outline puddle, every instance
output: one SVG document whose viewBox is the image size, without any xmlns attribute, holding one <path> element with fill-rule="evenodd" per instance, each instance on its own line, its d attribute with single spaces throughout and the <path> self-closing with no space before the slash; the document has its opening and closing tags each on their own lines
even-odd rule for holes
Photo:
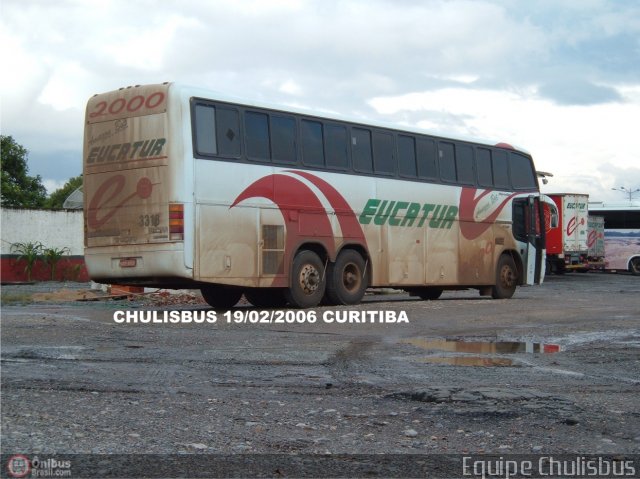
<svg viewBox="0 0 640 479">
<path fill-rule="evenodd" d="M 411 338 L 400 341 L 424 349 L 450 352 L 484 354 L 502 354 L 525 353 L 552 353 L 559 352 L 562 348 L 557 344 L 550 344 L 531 342 L 491 341 L 471 341 L 438 339 L 416 338 Z"/>
<path fill-rule="evenodd" d="M 519 366 L 521 365 L 514 363 L 513 359 L 492 357 L 466 356 L 447 356 L 439 357 L 435 356 L 431 357 L 422 358 L 418 361 L 437 364 L 443 364 L 456 366 L 475 367 L 506 367 Z"/>
<path fill-rule="evenodd" d="M 490 355 L 495 355 L 523 353 L 555 353 L 561 350 L 560 345 L 535 342 L 501 341 L 471 341 L 440 339 L 418 338 L 409 338 L 399 342 L 409 344 L 425 350 L 448 353 L 460 353 L 428 356 L 418 359 L 419 362 L 467 367 L 521 367 L 520 363 L 513 359 Z"/>
</svg>

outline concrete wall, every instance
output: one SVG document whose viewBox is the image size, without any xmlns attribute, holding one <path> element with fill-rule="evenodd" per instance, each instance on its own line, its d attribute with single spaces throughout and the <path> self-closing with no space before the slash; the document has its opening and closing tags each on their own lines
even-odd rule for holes
<svg viewBox="0 0 640 479">
<path fill-rule="evenodd" d="M 83 224 L 83 215 L 82 210 L 62 210 L 58 211 L 26 209 L 2 208 L 0 227 L 1 245 L 0 250 L 2 261 L 1 277 L 3 282 L 14 281 L 23 281 L 27 280 L 23 262 L 16 262 L 17 254 L 11 247 L 13 243 L 33 243 L 40 242 L 46 248 L 68 248 L 69 252 L 57 265 L 56 279 L 87 280 L 87 274 L 84 265 Z M 32 280 L 51 280 L 50 266 L 40 262 L 33 269 Z"/>
<path fill-rule="evenodd" d="M 82 210 L 41 210 L 1 208 L 1 254 L 12 254 L 11 244 L 19 242 L 40 242 L 47 248 L 62 248 L 66 247 L 70 249 L 70 255 L 84 255 L 83 236 L 83 217 Z"/>
</svg>

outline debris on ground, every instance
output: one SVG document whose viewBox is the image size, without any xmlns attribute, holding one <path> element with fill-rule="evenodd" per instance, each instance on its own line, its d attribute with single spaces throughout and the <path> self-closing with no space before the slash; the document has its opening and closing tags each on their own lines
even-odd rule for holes
<svg viewBox="0 0 640 479">
<path fill-rule="evenodd" d="M 90 301 L 99 299 L 101 295 L 92 291 L 88 291 L 65 289 L 49 292 L 34 293 L 31 297 L 32 302 L 55 302 L 78 301 Z"/>
</svg>

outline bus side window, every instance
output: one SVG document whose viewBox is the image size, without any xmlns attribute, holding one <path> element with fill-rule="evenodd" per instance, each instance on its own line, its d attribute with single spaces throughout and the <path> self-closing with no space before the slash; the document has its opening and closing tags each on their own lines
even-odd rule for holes
<svg viewBox="0 0 640 479">
<path fill-rule="evenodd" d="M 506 152 L 501 150 L 494 150 L 493 153 L 492 163 L 493 167 L 493 177 L 494 187 L 498 189 L 510 189 L 508 164 Z"/>
<path fill-rule="evenodd" d="M 439 162 L 441 179 L 446 182 L 455 183 L 457 178 L 455 161 L 454 146 L 452 143 L 444 142 L 439 142 Z"/>
<path fill-rule="evenodd" d="M 389 174 L 395 174 L 396 168 L 395 164 L 393 137 L 390 133 L 374 131 L 373 136 L 374 169 L 376 173 Z"/>
<path fill-rule="evenodd" d="M 517 153 L 509 153 L 509 159 L 512 185 L 514 189 L 536 189 L 537 187 L 535 174 L 530 161 L 529 158 Z"/>
<path fill-rule="evenodd" d="M 400 176 L 413 178 L 417 177 L 415 139 L 413 137 L 402 135 L 398 135 L 398 167 Z"/>
<path fill-rule="evenodd" d="M 237 110 L 223 107 L 216 107 L 216 134 L 218 150 L 218 154 L 222 156 L 240 157 L 241 153 L 241 149 L 239 121 L 239 114 Z"/>
<path fill-rule="evenodd" d="M 473 150 L 471 146 L 462 144 L 457 144 L 455 148 L 455 158 L 458 183 L 469 185 L 475 184 L 473 164 Z"/>
<path fill-rule="evenodd" d="M 290 164 L 294 164 L 297 162 L 296 147 L 296 141 L 295 120 L 293 117 L 272 115 L 270 127 L 271 138 L 272 156 L 274 162 Z"/>
<path fill-rule="evenodd" d="M 489 188 L 493 187 L 493 170 L 492 165 L 491 150 L 484 148 L 478 148 L 476 152 L 476 167 L 479 186 Z"/>
<path fill-rule="evenodd" d="M 213 155 L 217 154 L 217 149 L 215 133 L 215 107 L 207 105 L 196 104 L 194 113 L 195 131 L 195 141 L 196 151 L 198 154 L 209 155 Z"/>
<path fill-rule="evenodd" d="M 371 142 L 371 134 L 370 130 L 353 127 L 351 132 L 352 138 L 352 157 L 354 170 L 359 172 L 370 173 L 373 171 Z"/>
<path fill-rule="evenodd" d="M 269 131 L 268 122 L 268 117 L 266 114 L 252 111 L 245 111 L 245 139 L 247 151 L 247 155 L 249 159 L 266 160 L 270 159 Z"/>
<path fill-rule="evenodd" d="M 324 166 L 323 128 L 322 127 L 322 123 L 314 121 L 302 120 L 301 123 L 302 148 L 303 154 L 303 164 L 310 166 L 316 166 L 320 167 Z"/>
<path fill-rule="evenodd" d="M 418 175 L 420 178 L 431 179 L 438 179 L 437 158 L 435 145 L 435 141 L 431 139 L 418 137 L 417 142 L 417 155 Z"/>
<path fill-rule="evenodd" d="M 347 132 L 346 127 L 339 125 L 325 124 L 324 134 L 326 158 L 326 167 L 339 169 L 343 170 L 348 168 L 349 164 L 348 159 L 348 155 Z"/>
</svg>

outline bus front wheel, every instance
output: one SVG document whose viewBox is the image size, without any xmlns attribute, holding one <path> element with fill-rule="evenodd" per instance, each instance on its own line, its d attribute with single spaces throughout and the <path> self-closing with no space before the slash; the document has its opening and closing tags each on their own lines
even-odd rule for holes
<svg viewBox="0 0 640 479">
<path fill-rule="evenodd" d="M 211 285 L 207 286 L 202 286 L 201 291 L 202 295 L 206 302 L 212 307 L 221 309 L 230 308 L 236 305 L 240 299 L 243 293 L 241 289 L 227 286 L 215 285 Z"/>
<path fill-rule="evenodd" d="M 632 258 L 629 262 L 629 271 L 634 275 L 640 275 L 640 257 L 634 257 L 636 258 Z"/>
<path fill-rule="evenodd" d="M 327 279 L 326 294 L 330 304 L 343 305 L 349 305 L 358 304 L 361 300 L 365 292 L 368 285 L 368 281 L 365 262 L 361 255 L 355 250 L 347 249 L 341 252 L 338 256 L 335 263 L 330 263 L 327 269 Z"/>
<path fill-rule="evenodd" d="M 499 259 L 496 270 L 496 283 L 492 288 L 492 297 L 495 299 L 507 299 L 512 297 L 515 292 L 518 281 L 518 272 L 514 261 L 509 255 L 502 255 Z"/>
<path fill-rule="evenodd" d="M 312 251 L 308 250 L 302 250 L 296 254 L 293 262 L 291 278 L 291 286 L 285 292 L 285 297 L 292 306 L 300 308 L 310 308 L 318 305 L 324 296 L 326 285 L 324 266 L 322 261 L 318 255 Z"/>
</svg>

